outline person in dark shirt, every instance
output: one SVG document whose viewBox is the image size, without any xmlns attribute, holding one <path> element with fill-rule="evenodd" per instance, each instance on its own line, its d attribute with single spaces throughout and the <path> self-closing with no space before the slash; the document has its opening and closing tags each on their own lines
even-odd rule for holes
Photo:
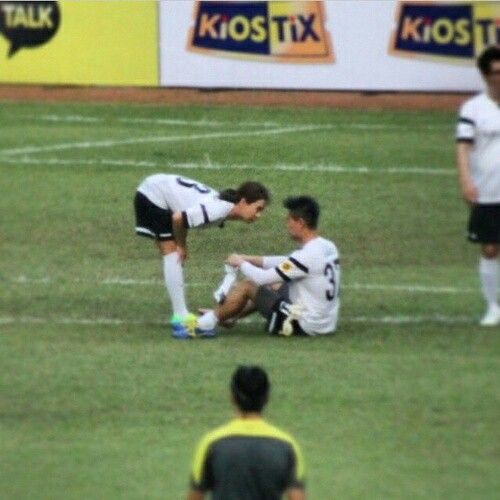
<svg viewBox="0 0 500 500">
<path fill-rule="evenodd" d="M 224 425 L 208 433 L 199 441 L 193 460 L 188 500 L 202 500 L 207 492 L 211 492 L 213 500 L 280 500 L 286 492 L 287 500 L 305 500 L 304 471 L 304 462 L 300 448 L 293 437 L 265 421 L 261 414 L 269 398 L 270 384 L 266 372 L 258 366 L 239 366 L 233 374 L 231 381 L 231 394 L 236 413 L 236 418 Z"/>
</svg>

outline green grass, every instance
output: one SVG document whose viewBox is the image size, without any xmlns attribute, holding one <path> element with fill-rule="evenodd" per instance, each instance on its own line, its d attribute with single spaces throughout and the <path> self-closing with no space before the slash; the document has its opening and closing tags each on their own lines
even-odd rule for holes
<svg viewBox="0 0 500 500">
<path fill-rule="evenodd" d="M 268 369 L 274 386 L 267 418 L 292 432 L 302 445 L 306 458 L 309 498 L 496 498 L 500 486 L 499 405 L 500 331 L 475 326 L 483 308 L 476 276 L 477 249 L 463 241 L 466 210 L 459 198 L 454 171 L 453 113 L 360 111 L 206 107 L 170 107 L 3 103 L 0 109 L 0 235 L 0 498 L 184 498 L 193 449 L 201 434 L 231 417 L 227 383 L 236 363 L 260 363 Z M 285 253 L 294 248 L 284 232 L 281 199 L 296 192 L 316 195 L 322 206 L 321 232 L 339 245 L 343 266 L 342 314 L 338 334 L 326 338 L 285 340 L 265 337 L 259 321 L 242 324 L 214 341 L 181 342 L 171 339 L 165 324 L 170 313 L 161 283 L 160 262 L 150 242 L 133 235 L 132 195 L 141 178 L 156 171 L 181 172 L 220 189 L 252 177 L 270 186 L 275 200 L 260 222 L 253 225 L 229 223 L 223 231 L 215 229 L 190 233 L 190 257 L 185 270 L 191 309 L 209 304 L 225 257 L 229 251 L 264 254 Z M 121 141 L 142 138 L 144 142 L 97 147 L 93 145 L 12 153 L 12 149 L 110 140 Z M 151 142 L 147 138 L 242 132 L 239 136 Z M 244 135 L 249 132 L 312 125 L 326 128 L 275 135 Z M 120 278 L 146 282 L 133 284 L 105 283 Z M 393 287 L 417 285 L 428 287 L 426 292 Z M 333 166 L 351 169 L 340 173 L 327 170 Z M 185 121 L 171 125 L 151 120 Z M 367 167 L 366 174 L 352 169 Z"/>
</svg>

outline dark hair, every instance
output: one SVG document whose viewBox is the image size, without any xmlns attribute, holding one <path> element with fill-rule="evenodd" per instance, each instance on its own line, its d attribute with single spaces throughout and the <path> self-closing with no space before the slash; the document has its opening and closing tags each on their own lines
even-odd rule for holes
<svg viewBox="0 0 500 500">
<path fill-rule="evenodd" d="M 296 219 L 301 218 L 310 229 L 315 229 L 317 228 L 320 211 L 319 205 L 315 199 L 309 196 L 298 196 L 296 197 L 289 197 L 284 200 L 283 206 L 288 209 L 292 218 Z"/>
<path fill-rule="evenodd" d="M 491 70 L 491 63 L 494 61 L 500 61 L 500 44 L 495 46 L 491 46 L 486 48 L 477 59 L 477 65 L 481 73 L 485 76 L 489 74 Z"/>
<path fill-rule="evenodd" d="M 249 203 L 253 203 L 259 200 L 264 200 L 267 205 L 270 201 L 270 195 L 266 187 L 261 183 L 253 181 L 246 181 L 236 189 L 228 189 L 222 190 L 219 194 L 219 199 L 233 203 L 238 203 L 241 199 L 245 199 Z"/>
<path fill-rule="evenodd" d="M 244 412 L 261 412 L 268 400 L 270 388 L 270 383 L 267 374 L 261 367 L 253 365 L 239 366 L 234 372 L 231 381 L 231 392 L 235 402 L 239 409 Z"/>
</svg>

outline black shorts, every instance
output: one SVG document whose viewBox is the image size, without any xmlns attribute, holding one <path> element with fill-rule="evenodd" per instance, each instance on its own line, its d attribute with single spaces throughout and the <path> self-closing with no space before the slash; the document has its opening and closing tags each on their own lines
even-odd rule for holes
<svg viewBox="0 0 500 500">
<path fill-rule="evenodd" d="M 160 241 L 174 240 L 172 225 L 172 211 L 160 208 L 149 200 L 146 196 L 139 192 L 135 192 L 134 205 L 136 221 L 135 231 L 137 235 L 148 237 Z"/>
<path fill-rule="evenodd" d="M 268 333 L 272 334 L 276 334 L 280 331 L 287 316 L 285 307 L 291 305 L 288 293 L 288 286 L 285 284 L 278 289 L 274 289 L 268 286 L 259 286 L 255 301 L 256 310 L 266 319 L 266 324 L 265 328 Z M 297 320 L 292 321 L 294 335 L 307 335 L 302 329 Z"/>
<path fill-rule="evenodd" d="M 468 240 L 475 243 L 486 244 L 500 244 L 500 203 L 498 204 L 476 204 L 471 209 L 468 227 Z"/>
</svg>

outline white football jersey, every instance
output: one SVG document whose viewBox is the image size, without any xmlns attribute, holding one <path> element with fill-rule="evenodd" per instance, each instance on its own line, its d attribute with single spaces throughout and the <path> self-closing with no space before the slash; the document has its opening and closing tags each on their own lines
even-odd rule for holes
<svg viewBox="0 0 500 500">
<path fill-rule="evenodd" d="M 289 282 L 289 295 L 292 303 L 302 305 L 304 310 L 299 321 L 301 328 L 307 333 L 321 334 L 330 333 L 335 330 L 339 311 L 340 264 L 338 252 L 334 243 L 321 237 L 318 237 L 306 243 L 301 249 L 294 252 L 276 267 L 277 272 L 285 282 Z"/>
<path fill-rule="evenodd" d="M 167 209 L 173 212 L 182 212 L 186 227 L 191 228 L 223 221 L 229 214 L 234 206 L 234 204 L 218 198 L 219 193 L 213 189 L 192 179 L 183 176 L 164 174 L 154 174 L 144 179 L 137 189 L 153 203 L 160 208 Z"/>
<path fill-rule="evenodd" d="M 473 144 L 470 156 L 470 166 L 472 180 L 478 191 L 478 202 L 484 204 L 500 203 L 500 104 L 492 100 L 485 92 L 470 99 L 463 104 L 460 110 L 456 134 L 457 141 L 467 141 Z"/>
<path fill-rule="evenodd" d="M 263 257 L 262 270 L 245 261 L 239 268 L 246 277 L 261 285 L 280 281 L 288 283 L 290 301 L 295 304 L 300 304 L 303 308 L 299 323 L 302 329 L 310 335 L 332 333 L 336 328 L 339 311 L 340 301 L 339 297 L 341 273 L 339 255 L 334 243 L 321 237 L 316 237 L 288 256 L 269 256 Z"/>
</svg>

